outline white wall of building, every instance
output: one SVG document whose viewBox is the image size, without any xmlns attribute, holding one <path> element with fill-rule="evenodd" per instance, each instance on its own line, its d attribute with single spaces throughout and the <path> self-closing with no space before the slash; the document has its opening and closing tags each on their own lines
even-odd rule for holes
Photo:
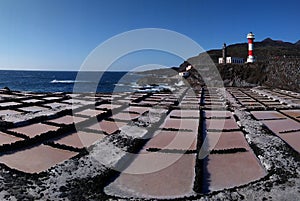
<svg viewBox="0 0 300 201">
<path fill-rule="evenodd" d="M 229 63 L 240 64 L 244 63 L 244 59 L 243 58 L 233 57 L 226 57 L 226 63 Z M 219 64 L 225 63 L 223 61 L 223 59 L 221 56 L 219 59 Z"/>
<path fill-rule="evenodd" d="M 189 76 L 189 72 L 179 72 L 179 76 L 184 77 L 185 77 Z"/>
</svg>

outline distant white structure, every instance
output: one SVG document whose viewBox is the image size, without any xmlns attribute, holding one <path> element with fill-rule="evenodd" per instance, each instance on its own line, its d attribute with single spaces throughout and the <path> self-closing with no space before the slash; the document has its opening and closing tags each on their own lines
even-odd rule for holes
<svg viewBox="0 0 300 201">
<path fill-rule="evenodd" d="M 253 63 L 255 60 L 253 54 L 253 42 L 255 38 L 253 33 L 251 31 L 248 35 L 247 33 L 248 45 L 248 52 L 247 63 Z"/>
<path fill-rule="evenodd" d="M 183 77 L 187 77 L 191 74 L 190 73 L 186 71 L 184 72 L 179 72 L 179 76 Z"/>
<path fill-rule="evenodd" d="M 229 63 L 236 64 L 240 64 L 244 63 L 244 59 L 243 58 L 235 57 L 226 57 L 225 63 L 224 60 L 221 56 L 219 59 L 219 63 L 218 61 L 219 64 Z"/>
<path fill-rule="evenodd" d="M 236 64 L 240 64 L 244 63 L 244 59 L 243 58 L 233 57 L 227 57 L 227 50 L 226 43 L 224 43 L 222 51 L 222 57 L 219 58 L 218 63 L 221 64 L 231 63 Z"/>
<path fill-rule="evenodd" d="M 188 70 L 192 69 L 192 65 L 188 65 L 186 68 L 186 71 L 190 71 Z"/>
<path fill-rule="evenodd" d="M 193 68 L 192 65 L 188 65 L 185 70 L 187 71 L 179 72 L 179 76 L 187 78 L 185 77 L 188 77 L 190 74 L 190 72 L 187 72 Z"/>
</svg>

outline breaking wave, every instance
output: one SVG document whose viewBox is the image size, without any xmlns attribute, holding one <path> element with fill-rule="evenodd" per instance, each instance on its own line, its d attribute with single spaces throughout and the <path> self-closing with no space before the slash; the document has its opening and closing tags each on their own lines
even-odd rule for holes
<svg viewBox="0 0 300 201">
<path fill-rule="evenodd" d="M 86 81 L 74 80 L 57 80 L 55 79 L 50 82 L 51 83 L 61 83 L 66 84 L 81 83 L 92 83 L 90 81 Z"/>
</svg>

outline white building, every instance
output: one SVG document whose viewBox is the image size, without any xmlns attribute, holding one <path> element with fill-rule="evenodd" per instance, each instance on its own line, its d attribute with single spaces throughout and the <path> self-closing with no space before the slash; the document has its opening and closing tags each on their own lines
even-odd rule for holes
<svg viewBox="0 0 300 201">
<path fill-rule="evenodd" d="M 190 73 L 186 71 L 184 72 L 179 72 L 179 76 L 183 77 L 187 77 L 191 74 Z"/>
<path fill-rule="evenodd" d="M 192 65 L 188 65 L 186 68 L 186 71 L 188 71 L 192 69 L 193 68 Z"/>
<path fill-rule="evenodd" d="M 244 63 L 244 59 L 243 58 L 233 57 L 226 57 L 226 63 L 240 64 Z M 219 62 L 219 64 L 223 64 L 224 62 L 222 57 L 220 57 L 219 60 L 218 64 Z"/>
</svg>

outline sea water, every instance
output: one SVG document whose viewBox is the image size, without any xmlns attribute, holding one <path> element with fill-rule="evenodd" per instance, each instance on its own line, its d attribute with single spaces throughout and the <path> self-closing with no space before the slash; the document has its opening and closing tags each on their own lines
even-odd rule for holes
<svg viewBox="0 0 300 201">
<path fill-rule="evenodd" d="M 68 72 L 56 71 L 16 71 L 0 70 L 0 88 L 8 87 L 12 90 L 21 91 L 44 92 L 67 92 L 69 93 L 78 91 L 83 92 L 92 92 L 105 93 L 134 91 L 136 87 L 136 83 L 138 79 L 140 79 L 142 75 L 136 73 L 130 72 L 79 72 L 81 73 L 66 71 Z"/>
</svg>

